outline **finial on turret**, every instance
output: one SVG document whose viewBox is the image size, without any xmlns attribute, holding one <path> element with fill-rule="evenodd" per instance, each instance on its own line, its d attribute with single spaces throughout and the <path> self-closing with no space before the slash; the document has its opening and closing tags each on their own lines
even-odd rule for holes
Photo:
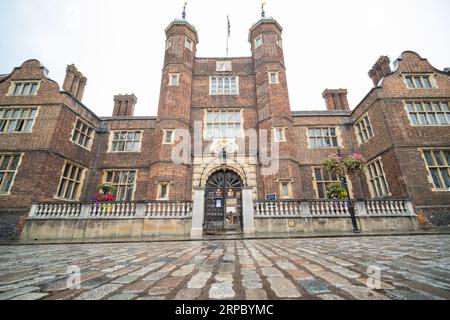
<svg viewBox="0 0 450 320">
<path fill-rule="evenodd" d="M 183 4 L 182 19 L 185 20 L 186 18 L 186 7 L 188 2 L 185 0 L 183 0 Z"/>
<path fill-rule="evenodd" d="M 265 6 L 267 3 L 267 1 L 266 0 L 262 0 L 261 3 L 261 17 L 264 18 L 265 18 L 265 9 L 264 11 Z"/>
</svg>

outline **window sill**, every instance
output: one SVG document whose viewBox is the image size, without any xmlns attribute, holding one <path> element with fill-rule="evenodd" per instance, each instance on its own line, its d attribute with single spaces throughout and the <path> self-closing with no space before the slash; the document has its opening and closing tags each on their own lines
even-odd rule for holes
<svg viewBox="0 0 450 320">
<path fill-rule="evenodd" d="M 71 140 L 69 141 L 73 142 L 71 143 L 89 152 L 91 152 L 91 146 L 88 148 L 81 145 Z"/>
<path fill-rule="evenodd" d="M 109 151 L 106 153 L 111 154 L 134 154 L 141 153 L 141 151 Z"/>
</svg>

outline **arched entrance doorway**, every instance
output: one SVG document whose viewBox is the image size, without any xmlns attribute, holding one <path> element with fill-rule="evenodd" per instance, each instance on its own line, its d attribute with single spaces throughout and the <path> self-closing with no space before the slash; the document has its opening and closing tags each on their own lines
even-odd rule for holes
<svg viewBox="0 0 450 320">
<path fill-rule="evenodd" d="M 206 234 L 210 234 L 228 232 L 242 232 L 242 188 L 243 186 L 241 178 L 234 172 L 230 170 L 221 170 L 212 174 L 207 181 L 205 191 L 205 211 L 204 230 Z"/>
</svg>

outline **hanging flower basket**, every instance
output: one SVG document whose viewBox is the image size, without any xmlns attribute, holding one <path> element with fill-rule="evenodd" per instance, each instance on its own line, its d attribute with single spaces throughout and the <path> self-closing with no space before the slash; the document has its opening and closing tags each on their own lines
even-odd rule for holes
<svg viewBox="0 0 450 320">
<path fill-rule="evenodd" d="M 341 183 L 337 183 L 335 184 L 331 184 L 327 189 L 327 195 L 328 199 L 335 200 L 346 199 L 348 196 L 348 194 L 343 187 Z"/>
<path fill-rule="evenodd" d="M 352 155 L 349 155 L 343 158 L 339 155 L 333 155 L 328 158 L 324 160 L 323 164 L 326 172 L 330 174 L 339 176 L 340 177 L 344 177 L 347 175 L 358 175 L 364 172 L 366 161 L 363 156 L 357 153 L 353 153 Z"/>
<path fill-rule="evenodd" d="M 115 188 L 109 184 L 101 184 L 97 186 L 100 191 L 93 197 L 93 202 L 98 203 L 111 203 L 115 201 L 115 196 L 111 193 L 115 191 Z"/>
</svg>

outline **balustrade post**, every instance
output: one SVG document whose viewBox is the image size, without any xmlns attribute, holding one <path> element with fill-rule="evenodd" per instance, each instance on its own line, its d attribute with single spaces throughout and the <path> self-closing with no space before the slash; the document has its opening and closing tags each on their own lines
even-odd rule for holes
<svg viewBox="0 0 450 320">
<path fill-rule="evenodd" d="M 194 189 L 193 205 L 192 216 L 192 221 L 191 238 L 202 238 L 203 234 L 203 229 L 205 210 L 205 189 Z"/>
<path fill-rule="evenodd" d="M 311 210 L 310 211 L 310 206 L 309 202 L 306 202 L 304 201 L 300 203 L 300 213 L 302 217 L 308 218 L 312 217 Z"/>
<path fill-rule="evenodd" d="M 81 219 L 89 219 L 89 216 L 91 205 L 90 203 L 82 203 L 81 207 L 80 216 Z"/>
<path fill-rule="evenodd" d="M 33 203 L 30 210 L 29 215 L 29 216 L 27 217 L 32 218 L 36 217 L 39 207 L 39 204 L 35 203 Z"/>
<path fill-rule="evenodd" d="M 407 211 L 409 216 L 415 217 L 416 215 L 412 202 L 410 200 L 406 200 L 408 201 L 405 201 L 405 207 Z"/>
<path fill-rule="evenodd" d="M 136 218 L 143 219 L 145 216 L 147 203 L 139 202 L 140 203 L 136 203 L 135 216 Z"/>
<path fill-rule="evenodd" d="M 366 207 L 366 205 L 364 201 L 356 201 L 355 204 L 355 215 L 358 216 L 366 216 L 368 213 Z"/>
</svg>

